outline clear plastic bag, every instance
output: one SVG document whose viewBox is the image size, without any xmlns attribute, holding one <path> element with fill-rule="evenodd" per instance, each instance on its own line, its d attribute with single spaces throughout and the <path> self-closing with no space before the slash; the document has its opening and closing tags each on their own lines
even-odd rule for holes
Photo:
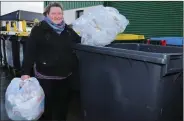
<svg viewBox="0 0 184 121">
<path fill-rule="evenodd" d="M 44 111 L 44 102 L 45 96 L 44 92 L 37 79 L 35 78 L 31 78 L 28 80 L 23 81 L 19 78 L 14 78 L 9 85 L 6 91 L 5 98 L 5 106 L 8 117 L 12 120 L 37 120 L 40 118 Z"/>
<path fill-rule="evenodd" d="M 124 31 L 129 23 L 129 22 L 126 18 L 126 17 L 120 14 L 117 9 L 110 7 L 106 7 L 101 6 L 97 7 L 91 8 L 86 12 L 79 18 L 72 23 L 73 27 L 73 29 L 77 32 L 79 32 L 82 39 L 81 43 L 86 45 L 97 46 L 104 46 L 110 44 L 116 38 L 117 34 L 124 32 Z"/>
</svg>

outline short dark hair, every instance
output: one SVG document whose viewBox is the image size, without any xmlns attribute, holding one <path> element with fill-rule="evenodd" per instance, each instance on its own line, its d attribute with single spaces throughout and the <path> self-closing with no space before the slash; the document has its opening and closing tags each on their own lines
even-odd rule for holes
<svg viewBox="0 0 184 121">
<path fill-rule="evenodd" d="M 63 7 L 61 3 L 53 2 L 52 2 L 45 7 L 43 15 L 46 16 L 48 15 L 46 14 L 49 14 L 51 8 L 53 7 L 57 7 L 61 8 L 62 11 L 63 9 Z"/>
</svg>

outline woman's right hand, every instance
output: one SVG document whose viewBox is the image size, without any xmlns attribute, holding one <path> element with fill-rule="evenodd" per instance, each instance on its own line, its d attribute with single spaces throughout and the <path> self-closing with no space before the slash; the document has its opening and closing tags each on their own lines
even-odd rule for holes
<svg viewBox="0 0 184 121">
<path fill-rule="evenodd" d="M 22 75 L 21 78 L 23 81 L 30 78 L 30 76 L 28 75 Z"/>
</svg>

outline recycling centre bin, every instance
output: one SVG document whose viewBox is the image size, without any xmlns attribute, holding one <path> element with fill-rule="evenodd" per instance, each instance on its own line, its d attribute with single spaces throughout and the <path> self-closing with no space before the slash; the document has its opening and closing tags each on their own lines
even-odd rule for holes
<svg viewBox="0 0 184 121">
<path fill-rule="evenodd" d="M 80 80 L 81 101 L 84 117 L 84 121 L 182 121 L 183 109 L 183 64 L 182 66 L 183 59 L 182 48 L 177 47 L 163 46 L 159 46 L 143 44 L 133 44 L 131 43 L 127 44 L 118 43 L 114 43 L 109 45 L 105 47 L 96 47 L 78 44 L 74 48 L 77 54 L 79 60 Z"/>
<path fill-rule="evenodd" d="M 1 46 L 2 60 L 2 64 L 8 67 L 11 72 L 13 72 L 14 75 L 17 76 L 21 73 L 20 72 L 22 64 L 23 57 L 23 53 L 25 50 L 25 43 L 26 37 L 21 37 L 23 38 L 19 39 L 18 36 L 10 36 L 9 38 L 3 39 L 1 41 Z"/>
<path fill-rule="evenodd" d="M 184 37 L 152 37 L 146 41 L 148 42 L 146 43 L 153 44 L 157 44 L 165 46 L 177 46 L 182 47 L 183 45 L 183 43 Z"/>
<path fill-rule="evenodd" d="M 43 19 L 44 17 L 42 13 L 38 13 L 27 11 L 18 10 L 7 14 L 0 16 L 0 18 L 3 24 L 2 27 L 2 31 L 0 31 L 1 38 L 3 38 L 2 45 L 1 44 L 2 56 L 2 60 L 4 63 L 4 65 L 8 67 L 11 72 L 13 71 L 14 76 L 20 76 L 20 72 L 22 64 L 23 57 L 23 53 L 25 50 L 25 42 L 28 37 L 33 26 Z"/>
<path fill-rule="evenodd" d="M 16 36 L 11 36 L 9 39 L 5 40 L 5 51 L 6 55 L 5 55 L 7 62 L 7 66 L 8 66 L 10 70 L 16 71 L 20 70 L 21 66 L 20 61 L 20 42 L 18 41 L 18 37 Z M 14 73 L 16 73 L 15 71 Z"/>
<path fill-rule="evenodd" d="M 144 35 L 129 34 L 118 34 L 115 39 L 112 43 L 146 43 L 147 40 L 146 40 Z"/>
<path fill-rule="evenodd" d="M 5 42 L 3 38 L 1 37 L 0 43 L 1 49 L 0 48 L 1 54 L 0 58 L 1 56 L 1 63 L 0 61 L 1 65 L 1 66 L 5 66 L 5 57 L 4 59 L 5 55 L 4 57 L 5 53 L 4 51 L 5 49 L 4 50 L 5 44 Z M 3 45 L 4 45 L 4 46 L 3 46 Z"/>
</svg>

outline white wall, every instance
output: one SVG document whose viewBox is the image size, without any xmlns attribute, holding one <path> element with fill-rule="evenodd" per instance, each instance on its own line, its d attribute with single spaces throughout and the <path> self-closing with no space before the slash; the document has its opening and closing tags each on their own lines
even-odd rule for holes
<svg viewBox="0 0 184 121">
<path fill-rule="evenodd" d="M 84 13 L 88 11 L 88 9 L 100 6 L 103 6 L 101 5 L 97 5 L 99 6 L 95 6 L 82 8 L 75 9 L 67 10 L 64 11 L 64 17 L 65 21 L 67 24 L 71 24 L 76 18 L 76 11 L 79 10 L 84 10 Z"/>
<path fill-rule="evenodd" d="M 0 5 L 1 11 L 1 15 L 2 15 L 18 10 L 22 10 L 34 12 L 43 13 L 44 7 L 44 6 L 43 2 L 1 2 L 1 7 Z"/>
</svg>

